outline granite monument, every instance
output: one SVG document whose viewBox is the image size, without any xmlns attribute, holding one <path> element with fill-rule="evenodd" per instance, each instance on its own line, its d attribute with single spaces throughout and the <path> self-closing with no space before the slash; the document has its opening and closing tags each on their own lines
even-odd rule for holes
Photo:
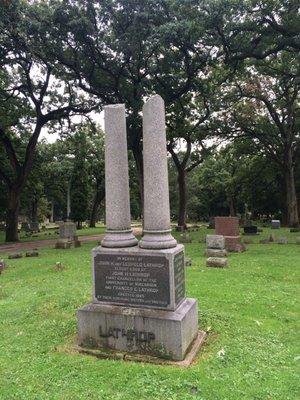
<svg viewBox="0 0 300 400">
<path fill-rule="evenodd" d="M 128 168 L 125 111 L 124 104 L 111 105 L 104 108 L 105 132 L 106 216 L 107 227 L 105 236 L 100 245 L 93 250 L 92 257 L 93 292 L 91 302 L 78 310 L 78 344 L 83 347 L 101 348 L 148 355 L 177 360 L 183 360 L 191 345 L 198 336 L 198 321 L 197 300 L 185 297 L 185 288 L 184 246 L 176 242 L 171 233 L 170 221 L 165 120 L 164 102 L 160 96 L 154 95 L 144 104 L 143 111 L 144 198 L 144 215 L 143 236 L 139 243 L 132 233 L 130 215 Z"/>
</svg>

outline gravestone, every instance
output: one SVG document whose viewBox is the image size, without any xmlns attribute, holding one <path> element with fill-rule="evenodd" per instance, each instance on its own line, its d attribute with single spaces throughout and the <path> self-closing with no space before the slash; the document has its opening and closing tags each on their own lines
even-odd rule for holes
<svg viewBox="0 0 300 400">
<path fill-rule="evenodd" d="M 31 232 L 38 232 L 40 231 L 39 227 L 39 223 L 37 222 L 30 222 L 30 224 L 29 224 Z"/>
<path fill-rule="evenodd" d="M 76 235 L 76 225 L 74 222 L 68 221 L 66 222 L 59 222 L 59 238 L 56 243 L 55 248 L 58 249 L 68 249 L 70 248 L 73 243 L 75 248 L 80 246 L 80 241 L 79 243 L 78 238 Z"/>
<path fill-rule="evenodd" d="M 288 244 L 288 242 L 287 237 L 279 237 L 277 241 L 278 244 Z"/>
<path fill-rule="evenodd" d="M 274 229 L 280 229 L 281 225 L 280 220 L 272 220 L 271 223 L 271 228 Z"/>
<path fill-rule="evenodd" d="M 185 279 L 184 246 L 176 242 L 171 233 L 168 182 L 164 103 L 161 97 L 156 95 L 150 98 L 143 108 L 144 201 L 144 217 L 143 236 L 139 243 L 132 233 L 130 217 L 128 168 L 125 109 L 124 105 L 107 106 L 104 111 L 105 129 L 105 169 L 106 191 L 106 232 L 100 246 L 95 248 L 92 253 L 93 267 L 93 301 L 78 310 L 78 342 L 81 347 L 104 348 L 150 355 L 177 360 L 183 360 L 188 350 L 198 334 L 198 320 L 197 301 L 185 297 Z"/>
<path fill-rule="evenodd" d="M 225 242 L 225 247 L 227 251 L 232 252 L 240 252 L 245 251 L 245 246 L 242 244 L 239 231 L 239 219 L 236 217 L 215 217 L 215 231 L 216 235 L 220 235 L 224 236 Z"/>
<path fill-rule="evenodd" d="M 225 268 L 228 266 L 228 262 L 227 258 L 213 257 L 209 257 L 208 259 L 207 257 L 206 265 L 207 267 L 218 268 Z"/>
<path fill-rule="evenodd" d="M 247 225 L 249 226 L 244 226 L 244 234 L 247 235 L 256 235 L 258 234 L 258 230 L 257 226 L 251 225 Z"/>
<path fill-rule="evenodd" d="M 205 254 L 208 258 L 207 259 L 206 266 L 209 267 L 214 267 L 221 268 L 226 267 L 228 266 L 228 262 L 226 258 L 227 256 L 227 252 L 225 248 L 225 240 L 224 236 L 220 235 L 206 235 L 206 242 L 207 248 L 205 252 Z"/>
</svg>

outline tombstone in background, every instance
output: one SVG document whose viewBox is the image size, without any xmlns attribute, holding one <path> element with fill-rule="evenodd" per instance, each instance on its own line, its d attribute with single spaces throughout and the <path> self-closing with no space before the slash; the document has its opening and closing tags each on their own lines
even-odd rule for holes
<svg viewBox="0 0 300 400">
<path fill-rule="evenodd" d="M 245 225 L 243 229 L 244 230 L 244 234 L 247 235 L 256 235 L 258 234 L 258 230 L 257 226 L 251 225 Z"/>
<path fill-rule="evenodd" d="M 225 248 L 225 241 L 224 236 L 218 235 L 206 235 L 206 242 L 207 248 L 205 254 L 208 257 L 206 261 L 206 267 L 220 268 L 224 268 L 228 266 L 227 253 L 226 249 Z"/>
<path fill-rule="evenodd" d="M 274 229 L 280 229 L 281 225 L 280 220 L 272 220 L 271 223 L 271 228 Z"/>
<path fill-rule="evenodd" d="M 240 252 L 245 251 L 245 246 L 242 244 L 239 232 L 239 219 L 236 217 L 215 217 L 215 231 L 216 235 L 220 235 L 224 236 L 225 242 L 225 247 L 227 251 L 234 252 Z"/>
<path fill-rule="evenodd" d="M 40 231 L 39 227 L 39 223 L 37 222 L 30 222 L 30 224 L 29 224 L 31 232 L 38 232 Z"/>
<path fill-rule="evenodd" d="M 66 249 L 71 247 L 71 245 L 76 243 L 76 247 L 78 247 L 78 238 L 76 235 L 76 225 L 74 222 L 68 221 L 66 222 L 59 222 L 59 238 L 56 243 L 55 248 L 60 249 Z"/>
<path fill-rule="evenodd" d="M 78 341 L 81 346 L 96 348 L 105 348 L 150 355 L 177 360 L 183 360 L 192 343 L 198 337 L 198 321 L 197 300 L 185 298 L 184 247 L 176 242 L 171 233 L 168 182 L 164 103 L 160 96 L 153 96 L 143 107 L 144 198 L 144 223 L 143 236 L 139 244 L 132 233 L 130 215 L 127 147 L 125 113 L 124 105 L 105 106 L 105 165 L 106 187 L 106 217 L 107 227 L 105 236 L 100 245 L 93 250 L 93 301 L 78 310 Z"/>
</svg>

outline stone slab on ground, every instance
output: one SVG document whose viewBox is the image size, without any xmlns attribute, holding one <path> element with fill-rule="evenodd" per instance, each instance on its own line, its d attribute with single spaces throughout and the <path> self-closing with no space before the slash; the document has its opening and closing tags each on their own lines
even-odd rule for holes
<svg viewBox="0 0 300 400">
<path fill-rule="evenodd" d="M 280 229 L 281 225 L 280 220 L 272 220 L 271 223 L 271 228 L 274 229 Z"/>
<path fill-rule="evenodd" d="M 228 267 L 228 262 L 227 258 L 211 257 L 209 257 L 206 262 L 206 266 L 208 267 L 219 268 L 224 268 Z"/>
<path fill-rule="evenodd" d="M 279 237 L 277 241 L 278 244 L 288 244 L 288 240 L 287 237 Z"/>
<path fill-rule="evenodd" d="M 11 253 L 13 254 L 9 254 L 8 259 L 18 259 L 23 257 L 22 253 Z"/>
<path fill-rule="evenodd" d="M 174 311 L 128 307 L 90 303 L 78 310 L 78 344 L 84 347 L 103 348 L 143 354 L 147 354 L 158 357 L 182 361 L 188 351 L 191 344 L 197 336 L 198 330 L 198 320 L 197 301 L 194 299 L 185 299 L 181 305 Z"/>
<path fill-rule="evenodd" d="M 39 255 L 40 254 L 36 251 L 34 250 L 32 251 L 26 252 L 26 257 L 38 257 Z"/>
</svg>

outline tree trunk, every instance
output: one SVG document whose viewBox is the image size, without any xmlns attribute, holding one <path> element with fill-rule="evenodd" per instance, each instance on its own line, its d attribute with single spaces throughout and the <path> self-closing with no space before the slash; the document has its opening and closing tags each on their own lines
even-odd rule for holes
<svg viewBox="0 0 300 400">
<path fill-rule="evenodd" d="M 177 177 L 179 192 L 179 202 L 178 221 L 178 225 L 179 227 L 183 227 L 184 231 L 187 227 L 186 222 L 186 214 L 187 198 L 186 177 L 186 171 L 184 168 L 178 169 L 177 167 L 178 173 L 178 179 Z"/>
<path fill-rule="evenodd" d="M 230 216 L 235 217 L 236 215 L 235 211 L 234 200 L 232 196 L 228 196 L 228 200 L 229 210 Z"/>
<path fill-rule="evenodd" d="M 38 200 L 35 198 L 33 198 L 31 206 L 31 221 L 34 222 L 38 222 Z"/>
<path fill-rule="evenodd" d="M 295 186 L 294 169 L 293 161 L 290 150 L 287 155 L 286 164 L 285 174 L 286 196 L 287 219 L 288 227 L 299 227 L 299 221 L 298 206 L 296 190 Z"/>
<path fill-rule="evenodd" d="M 6 242 L 15 242 L 19 240 L 18 233 L 18 221 L 20 201 L 20 191 L 14 188 L 9 188 L 8 201 L 8 206 L 6 214 Z"/>
<path fill-rule="evenodd" d="M 98 209 L 100 204 L 104 198 L 105 196 L 105 190 L 103 189 L 97 189 L 94 198 L 93 205 L 91 214 L 90 219 L 89 227 L 91 228 L 95 228 L 97 215 Z"/>
</svg>

